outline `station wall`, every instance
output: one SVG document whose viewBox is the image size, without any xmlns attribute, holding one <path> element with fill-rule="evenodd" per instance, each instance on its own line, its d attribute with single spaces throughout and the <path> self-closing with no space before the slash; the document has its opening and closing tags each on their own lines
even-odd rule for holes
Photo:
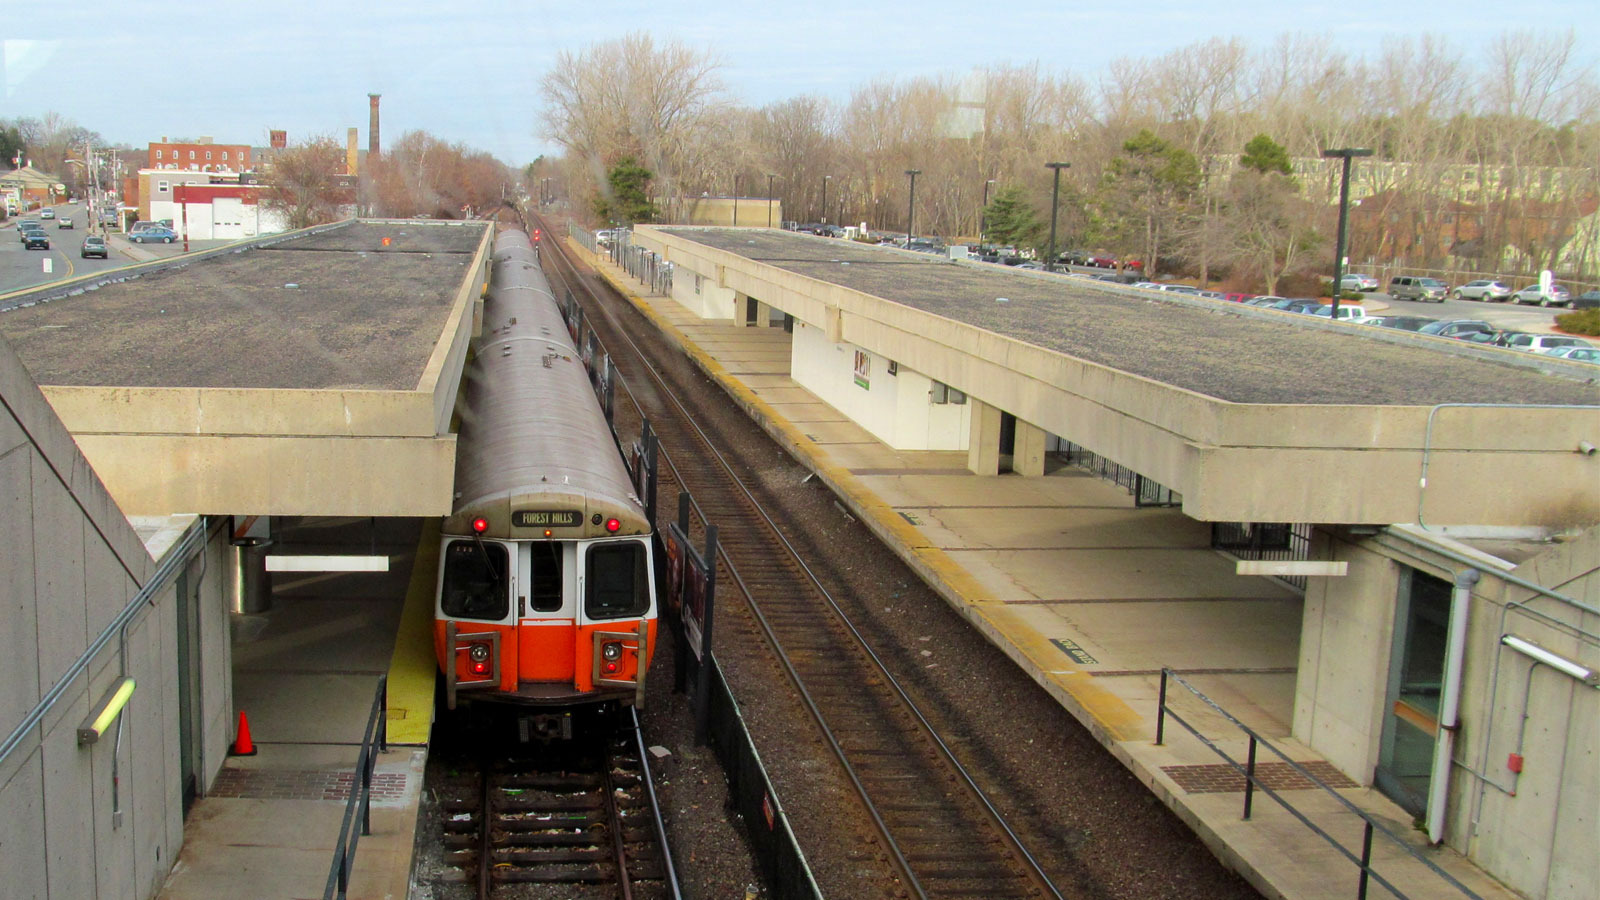
<svg viewBox="0 0 1600 900">
<path fill-rule="evenodd" d="M 1600 690 L 1504 647 L 1501 636 L 1512 634 L 1595 670 L 1600 667 L 1600 617 L 1497 578 L 1512 574 L 1593 607 L 1600 606 L 1600 526 L 1515 566 L 1455 541 L 1403 525 L 1359 541 L 1320 531 L 1313 557 L 1347 561 L 1351 568 L 1345 578 L 1313 579 L 1306 595 L 1293 734 L 1361 784 L 1372 785 L 1382 760 L 1385 721 L 1396 702 L 1390 680 L 1397 677 L 1403 594 L 1412 571 L 1453 583 L 1456 572 L 1473 567 L 1482 575 L 1471 594 L 1461 689 L 1460 718 L 1446 804 L 1444 840 L 1518 892 L 1547 900 L 1593 900 L 1595 855 L 1600 851 L 1600 822 L 1594 800 L 1600 790 Z M 1522 773 L 1512 771 L 1512 753 L 1521 758 Z"/>
<path fill-rule="evenodd" d="M 0 772 L 0 894 L 28 898 L 151 897 L 159 890 L 183 841 L 183 774 L 193 772 L 196 783 L 208 783 L 224 758 L 228 739 L 228 626 L 223 597 L 221 556 L 201 552 L 203 521 L 191 516 L 168 520 L 143 539 L 116 505 L 11 349 L 0 340 L 0 573 L 0 733 L 7 745 Z M 134 692 L 114 725 L 97 741 L 80 745 L 77 732 L 123 673 L 135 679 Z M 185 760 L 179 726 L 182 714 L 192 715 L 198 737 Z M 179 555 L 164 582 L 151 584 L 163 567 L 146 548 Z M 188 657 L 195 666 L 179 671 L 179 627 L 190 627 Z M 119 632 L 109 628 L 129 609 L 135 612 Z M 185 672 L 196 690 L 183 702 Z M 58 684 L 63 688 L 52 705 L 43 703 Z M 89 652 L 102 635 L 110 638 L 96 652 Z"/>
<path fill-rule="evenodd" d="M 971 404 L 932 401 L 931 396 L 936 383 L 931 378 L 898 364 L 896 374 L 890 374 L 891 359 L 851 344 L 830 342 L 822 328 L 796 320 L 791 351 L 791 377 L 827 403 L 891 447 L 902 450 L 966 450 Z"/>
</svg>

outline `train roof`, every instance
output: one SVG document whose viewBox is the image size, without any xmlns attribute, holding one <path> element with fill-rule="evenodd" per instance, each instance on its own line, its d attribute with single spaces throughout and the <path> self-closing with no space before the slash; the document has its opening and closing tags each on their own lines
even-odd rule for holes
<svg viewBox="0 0 1600 900">
<path fill-rule="evenodd" d="M 544 537 L 603 537 L 607 518 L 620 520 L 619 534 L 646 534 L 650 527 L 567 325 L 525 233 L 505 230 L 496 238 L 490 290 L 484 309 L 484 329 L 466 373 L 457 458 L 454 514 L 445 522 L 446 533 L 467 533 L 472 518 L 481 516 L 489 520 L 488 537 Z M 514 513 L 533 511 L 579 512 L 577 525 L 564 524 L 572 517 L 543 521 Z"/>
</svg>

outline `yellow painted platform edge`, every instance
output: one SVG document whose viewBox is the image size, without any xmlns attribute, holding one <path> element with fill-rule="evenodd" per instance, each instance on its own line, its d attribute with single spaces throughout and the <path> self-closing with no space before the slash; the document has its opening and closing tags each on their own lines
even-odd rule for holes
<svg viewBox="0 0 1600 900">
<path fill-rule="evenodd" d="M 437 666 L 434 656 L 432 640 L 433 604 L 439 545 L 439 519 L 431 517 L 425 520 L 414 561 L 388 674 L 388 743 L 393 744 L 427 745 L 431 731 Z"/>
<path fill-rule="evenodd" d="M 847 502 L 853 511 L 938 593 L 1082 723 L 1108 745 L 1142 736 L 1142 718 L 1122 698 L 1094 683 L 1093 677 L 1082 673 L 1058 674 L 1050 673 L 1040 654 L 1053 658 L 1054 649 L 1030 651 L 997 621 L 994 614 L 1004 614 L 1004 605 L 991 600 L 980 582 L 887 504 L 870 492 L 844 467 L 822 463 L 813 451 L 815 444 L 798 425 L 789 422 L 659 312 L 640 294 L 569 236 L 568 243 L 603 278 L 661 330 L 670 335 L 701 369 L 713 378 L 775 438 L 794 454 L 806 458 L 817 475 Z"/>
</svg>

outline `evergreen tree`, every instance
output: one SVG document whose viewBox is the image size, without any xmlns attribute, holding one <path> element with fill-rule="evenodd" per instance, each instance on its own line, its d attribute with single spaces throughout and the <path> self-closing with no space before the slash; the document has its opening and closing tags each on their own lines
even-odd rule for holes
<svg viewBox="0 0 1600 900">
<path fill-rule="evenodd" d="M 654 175 L 650 170 L 642 166 L 632 157 L 624 157 L 615 164 L 608 174 L 604 193 L 595 196 L 594 207 L 597 214 L 603 221 L 615 221 L 631 224 L 652 222 L 658 217 L 658 211 L 649 198 L 649 186 Z"/>
<path fill-rule="evenodd" d="M 1036 244 L 1043 231 L 1043 226 L 1020 186 L 1010 185 L 999 190 L 985 211 L 985 237 L 989 243 L 1004 246 L 1021 247 Z"/>
<path fill-rule="evenodd" d="M 1287 150 L 1265 133 L 1259 133 L 1245 145 L 1243 154 L 1239 161 L 1242 166 L 1263 174 L 1273 172 L 1285 175 L 1292 175 L 1292 168 Z"/>
</svg>

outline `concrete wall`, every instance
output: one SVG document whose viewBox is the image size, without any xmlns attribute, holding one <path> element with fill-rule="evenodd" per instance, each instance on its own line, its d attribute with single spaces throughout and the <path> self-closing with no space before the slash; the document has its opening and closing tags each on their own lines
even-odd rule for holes
<svg viewBox="0 0 1600 900">
<path fill-rule="evenodd" d="M 1600 483 L 1600 457 L 1577 453 L 1580 440 L 1600 444 L 1600 419 L 1591 410 L 1450 408 L 1431 416 L 1429 407 L 1236 404 L 1165 385 L 694 242 L 688 237 L 641 225 L 633 239 L 679 266 L 675 281 L 692 282 L 694 273 L 825 330 L 830 340 L 865 348 L 1138 471 L 1183 495 L 1185 513 L 1205 521 L 1493 524 L 1563 528 L 1600 523 L 1600 491 L 1573 490 L 1573 486 Z M 1359 471 L 1334 490 L 1304 472 Z M 1429 467 L 1426 488 L 1419 478 L 1425 458 Z"/>
<path fill-rule="evenodd" d="M 896 374 L 889 374 L 890 359 L 847 343 L 829 342 L 823 329 L 797 321 L 791 347 L 791 377 L 893 448 L 911 450 L 966 450 L 969 404 L 934 404 L 929 400 L 934 381 L 907 367 L 898 365 Z M 867 387 L 856 382 L 855 354 L 858 350 L 867 354 L 868 368 Z"/>
<path fill-rule="evenodd" d="M 177 855 L 183 834 L 178 723 L 177 622 L 185 604 L 198 603 L 209 611 L 196 654 L 210 659 L 205 677 L 224 676 L 202 693 L 197 715 L 205 724 L 203 743 L 214 773 L 226 749 L 228 631 L 221 601 L 220 560 L 205 562 L 190 560 L 189 591 L 180 599 L 175 580 L 160 587 L 126 629 L 126 656 L 115 638 L 93 657 L 41 720 L 0 764 L 0 873 L 5 896 L 23 898 L 154 897 Z M 140 537 L 119 510 L 8 345 L 0 344 L 0 506 L 0 580 L 0 734 L 9 736 L 151 579 L 157 568 Z M 119 748 L 113 730 L 96 743 L 79 746 L 75 731 L 123 672 L 135 678 L 137 688 L 121 716 L 123 732 Z M 193 517 L 151 538 L 152 547 L 169 547 Z M 120 823 L 113 815 L 113 761 L 117 766 Z"/>
<path fill-rule="evenodd" d="M 1501 635 L 1511 633 L 1591 668 L 1600 669 L 1600 617 L 1517 587 L 1495 576 L 1505 572 L 1548 587 L 1591 607 L 1600 606 L 1600 527 L 1514 566 L 1465 545 L 1412 528 L 1394 528 L 1367 540 L 1318 535 L 1333 558 L 1350 562 L 1350 575 L 1341 579 L 1317 579 L 1307 592 L 1294 733 L 1356 780 L 1370 785 L 1379 756 L 1398 598 L 1404 566 L 1450 581 L 1468 564 L 1443 556 L 1443 550 L 1467 557 L 1483 575 L 1471 599 L 1462 690 L 1461 719 L 1446 815 L 1446 841 L 1523 895 L 1552 900 L 1593 900 L 1600 834 L 1595 798 L 1600 795 L 1600 691 L 1501 646 Z M 1520 776 L 1507 767 L 1512 752 L 1527 760 Z"/>
<path fill-rule="evenodd" d="M 770 202 L 770 227 L 769 223 L 769 200 L 765 197 L 737 197 L 718 197 L 685 198 L 672 201 L 667 205 L 666 216 L 670 221 L 691 225 L 716 226 L 760 227 L 780 228 L 784 220 L 782 202 L 774 197 Z"/>
<path fill-rule="evenodd" d="M 672 295 L 673 299 L 702 318 L 712 320 L 734 320 L 739 297 L 736 292 L 719 284 L 715 276 L 685 270 L 681 275 L 675 275 L 672 284 Z"/>
</svg>

